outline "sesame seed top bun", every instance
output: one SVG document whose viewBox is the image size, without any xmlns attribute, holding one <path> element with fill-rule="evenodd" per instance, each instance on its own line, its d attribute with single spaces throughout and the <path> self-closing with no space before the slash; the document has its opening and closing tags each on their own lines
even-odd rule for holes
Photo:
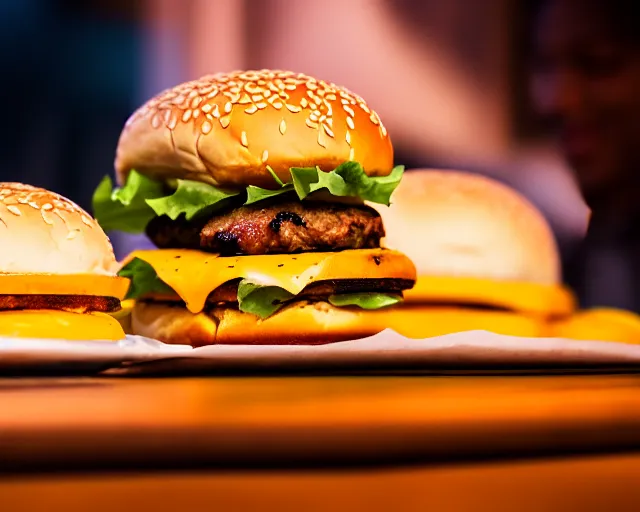
<svg viewBox="0 0 640 512">
<path fill-rule="evenodd" d="M 118 144 L 115 163 L 118 181 L 122 184 L 131 168 L 158 180 L 177 178 L 197 180 L 224 187 L 245 187 L 249 185 L 274 187 L 274 180 L 266 168 L 271 167 L 282 181 L 289 181 L 289 167 L 318 166 L 327 173 L 345 161 L 354 160 L 362 164 L 369 176 L 384 176 L 391 172 L 393 165 L 393 151 L 390 138 L 378 115 L 358 96 L 341 87 L 302 74 L 283 71 L 262 70 L 213 75 L 179 85 L 163 92 L 143 105 L 127 121 Z"/>
<path fill-rule="evenodd" d="M 553 233 L 540 211 L 515 190 L 492 179 L 466 172 L 431 170 L 415 170 L 406 173 L 391 199 L 391 206 L 372 205 L 380 211 L 386 228 L 385 246 L 404 252 L 414 261 L 419 276 L 443 276 L 503 280 L 552 285 L 559 284 L 561 277 L 559 253 Z"/>
<path fill-rule="evenodd" d="M 75 203 L 51 191 L 19 183 L 0 182 L 0 273 L 96 274 L 115 275 L 116 262 L 111 243 L 102 229 L 92 217 Z"/>
</svg>

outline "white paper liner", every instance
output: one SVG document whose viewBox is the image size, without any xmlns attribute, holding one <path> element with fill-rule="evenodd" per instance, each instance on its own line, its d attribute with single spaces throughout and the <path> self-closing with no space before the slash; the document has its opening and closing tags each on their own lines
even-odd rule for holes
<svg viewBox="0 0 640 512">
<path fill-rule="evenodd" d="M 76 341 L 52 339 L 0 338 L 0 373 L 65 372 L 95 373 L 111 369 L 110 374 L 162 374 L 219 373 L 232 371 L 255 372 L 324 371 L 328 372 L 348 370 L 361 371 L 406 370 L 445 371 L 484 369 L 503 370 L 564 368 L 573 369 L 621 367 L 640 370 L 640 345 L 606 342 L 543 338 L 523 338 L 499 335 L 484 331 L 472 331 L 419 340 L 409 339 L 390 329 L 368 338 L 322 345 L 217 345 L 193 349 L 186 345 L 170 345 L 139 336 L 129 336 L 121 342 L 103 341 Z"/>
<path fill-rule="evenodd" d="M 484 331 L 472 331 L 419 340 L 409 339 L 391 330 L 387 330 L 368 338 L 316 346 L 276 345 L 218 345 L 199 348 L 184 353 L 165 354 L 163 360 L 137 364 L 117 373 L 142 374 L 172 374 L 211 373 L 233 371 L 320 371 L 353 370 L 363 371 L 378 370 L 461 370 L 486 369 L 504 370 L 515 369 L 584 368 L 621 367 L 640 369 L 640 345 L 606 342 L 543 338 L 524 338 L 504 336 Z"/>
<path fill-rule="evenodd" d="M 117 366 L 123 363 L 156 359 L 170 353 L 184 353 L 191 350 L 191 347 L 180 345 L 167 345 L 154 340 L 138 336 L 127 336 L 124 340 L 117 342 L 105 340 L 76 340 L 0 337 L 0 374 L 41 373 L 92 373 Z"/>
</svg>

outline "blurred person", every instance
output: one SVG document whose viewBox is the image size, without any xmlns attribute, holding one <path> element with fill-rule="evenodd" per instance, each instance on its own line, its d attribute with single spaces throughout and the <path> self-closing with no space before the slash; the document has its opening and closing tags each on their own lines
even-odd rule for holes
<svg viewBox="0 0 640 512">
<path fill-rule="evenodd" d="M 632 0 L 543 0 L 537 7 L 534 30 L 531 90 L 535 109 L 553 128 L 559 148 L 573 171 L 584 198 L 593 213 L 586 237 L 575 252 L 566 258 L 564 269 L 565 280 L 576 292 L 583 307 L 610 306 L 640 312 L 640 155 L 640 34 L 637 15 Z"/>
</svg>

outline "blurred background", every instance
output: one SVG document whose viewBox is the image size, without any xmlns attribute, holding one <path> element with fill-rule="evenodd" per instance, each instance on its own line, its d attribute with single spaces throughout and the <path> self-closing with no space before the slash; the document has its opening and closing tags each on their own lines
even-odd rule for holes
<svg viewBox="0 0 640 512">
<path fill-rule="evenodd" d="M 244 68 L 279 68 L 308 73 L 350 88 L 366 98 L 383 118 L 395 144 L 397 163 L 412 167 L 439 167 L 465 169 L 495 177 L 521 191 L 542 210 L 553 227 L 564 255 L 585 235 L 589 213 L 573 177 L 534 114 L 529 95 L 529 46 L 535 2 L 510 0 L 325 0 L 318 2 L 291 0 L 5 0 L 0 3 L 0 56 L 3 71 L 4 123 L 0 124 L 3 162 L 0 172 L 1 180 L 19 180 L 56 190 L 90 209 L 91 193 L 102 176 L 113 172 L 114 151 L 123 122 L 138 105 L 164 88 L 209 73 Z M 113 236 L 119 256 L 143 241 Z"/>
</svg>

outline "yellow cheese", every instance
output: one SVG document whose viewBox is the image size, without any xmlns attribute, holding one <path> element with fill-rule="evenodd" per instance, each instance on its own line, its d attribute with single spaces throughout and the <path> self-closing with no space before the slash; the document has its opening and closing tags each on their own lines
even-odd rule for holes
<svg viewBox="0 0 640 512">
<path fill-rule="evenodd" d="M 598 308 L 578 312 L 569 318 L 552 323 L 552 336 L 582 340 L 601 341 L 609 341 L 640 344 L 640 317 L 634 313 L 626 311 L 606 308 Z"/>
<path fill-rule="evenodd" d="M 496 307 L 533 315 L 548 317 L 561 317 L 571 314 L 575 308 L 575 300 L 570 291 L 563 287 L 522 282 L 498 281 L 486 279 L 455 277 L 419 276 L 416 285 L 411 290 L 407 290 L 404 294 L 406 304 L 426 303 L 483 305 Z"/>
<path fill-rule="evenodd" d="M 458 307 L 418 306 L 405 305 L 400 307 L 376 311 L 371 320 L 379 323 L 380 329 L 389 328 L 409 338 L 418 339 L 433 337 L 459 332 L 478 330 L 490 331 L 498 334 L 525 337 L 540 337 L 548 335 L 548 325 L 539 318 L 531 317 L 508 311 L 497 311 Z"/>
<path fill-rule="evenodd" d="M 116 319 L 106 314 L 100 313 L 76 313 L 54 310 L 16 310 L 16 311 L 0 311 L 0 336 L 11 337 L 53 338 L 75 340 L 120 340 L 125 338 L 125 333 Z"/>
<path fill-rule="evenodd" d="M 84 295 L 114 297 L 122 300 L 126 295 L 129 285 L 129 279 L 113 276 L 89 274 L 76 274 L 72 275 L 56 274 L 12 274 L 0 273 L 0 294 L 9 295 Z"/>
<path fill-rule="evenodd" d="M 152 266 L 159 277 L 177 293 L 192 313 L 197 313 L 203 310 L 208 295 L 215 289 L 226 282 L 240 278 L 247 279 L 256 284 L 280 287 L 296 295 L 312 282 L 333 279 L 382 279 L 386 278 L 416 280 L 415 266 L 408 257 L 396 251 L 373 249 L 364 249 L 330 253 L 304 253 L 288 255 L 269 255 L 224 257 L 195 250 L 163 250 L 135 251 L 126 258 L 125 264 L 134 258 L 139 258 Z"/>
</svg>

